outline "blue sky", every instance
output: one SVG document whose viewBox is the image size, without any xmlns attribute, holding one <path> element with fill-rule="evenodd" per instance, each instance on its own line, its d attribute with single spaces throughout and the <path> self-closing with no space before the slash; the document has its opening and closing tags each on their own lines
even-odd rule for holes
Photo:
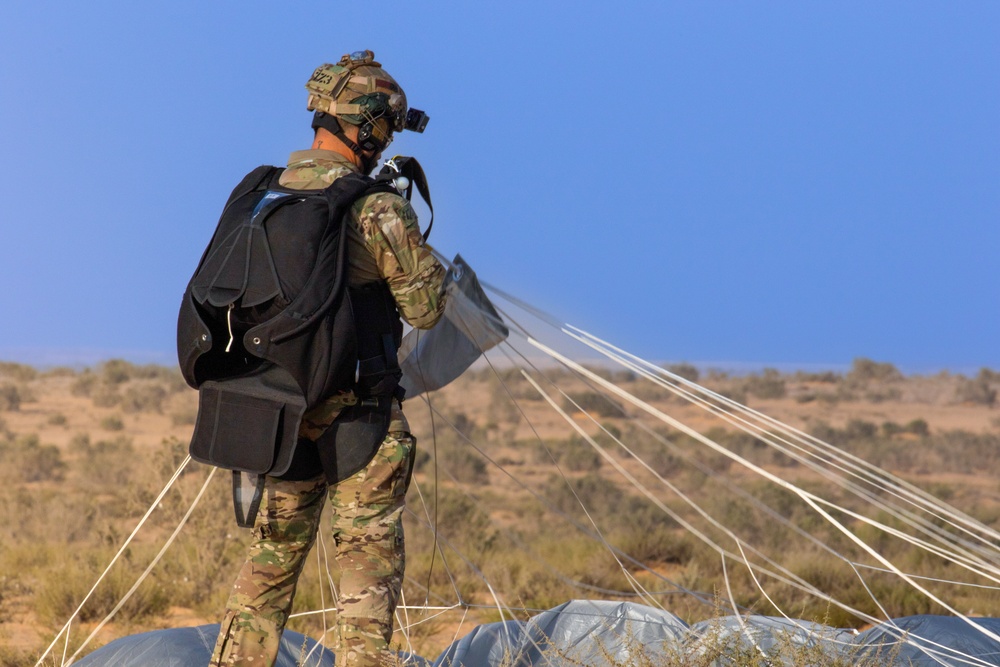
<svg viewBox="0 0 1000 667">
<path fill-rule="evenodd" d="M 420 157 L 430 180 L 437 214 L 432 243 L 447 255 L 460 252 L 484 279 L 646 358 L 680 361 L 843 365 L 861 355 L 920 371 L 1000 367 L 997 261 L 1000 248 L 1000 4 L 993 2 L 508 2 L 504 3 L 158 2 L 40 2 L 6 2 L 0 15 L 0 189 L 2 202 L 0 358 L 89 362 L 109 355 L 172 363 L 177 304 L 229 191 L 245 172 L 262 163 L 283 164 L 292 150 L 308 147 L 311 135 L 303 85 L 314 67 L 355 49 L 370 48 L 431 118 L 426 134 L 398 138 L 395 151 Z"/>
</svg>

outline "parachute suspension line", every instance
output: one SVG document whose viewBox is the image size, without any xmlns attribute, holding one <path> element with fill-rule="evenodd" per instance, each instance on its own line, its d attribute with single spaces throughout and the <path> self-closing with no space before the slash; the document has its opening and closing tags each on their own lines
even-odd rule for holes
<svg viewBox="0 0 1000 667">
<path fill-rule="evenodd" d="M 436 415 L 457 433 L 488 462 L 524 491 L 528 493 L 549 511 L 571 524 L 578 530 L 594 539 L 599 539 L 599 537 L 530 488 L 480 448 L 473 441 L 463 434 L 439 411 L 435 411 Z M 709 606 L 713 605 L 710 596 L 699 592 L 690 590 L 667 578 L 661 574 L 650 569 L 643 563 L 616 549 L 616 555 L 627 560 L 635 567 L 644 570 L 651 575 L 673 586 L 677 590 L 668 592 L 659 592 L 656 594 L 684 593 Z M 561 580 L 572 586 L 603 593 L 622 595 L 623 591 L 611 591 L 569 580 L 556 570 Z M 524 418 L 532 430 L 540 444 L 545 447 L 544 441 L 532 423 L 522 411 Z M 481 500 L 466 492 L 462 492 L 479 506 L 482 506 Z M 540 373 L 529 360 L 524 359 L 525 363 Z M 536 559 L 545 562 L 543 558 L 535 554 Z M 501 526 L 497 526 L 503 533 L 508 532 Z M 449 473 L 449 477 L 454 481 L 459 481 Z M 551 565 L 545 563 L 549 569 L 554 569 Z M 524 357 L 515 350 L 519 356 Z M 513 538 L 517 541 L 516 534 Z"/>
<path fill-rule="evenodd" d="M 410 628 L 412 627 L 409 622 L 409 610 L 406 604 L 405 592 L 402 586 L 400 588 L 400 600 L 403 605 L 398 605 L 394 611 L 395 624 L 394 633 L 398 632 L 403 635 L 407 653 L 414 654 L 413 647 L 410 635 Z M 402 611 L 402 619 L 399 613 Z"/>
<path fill-rule="evenodd" d="M 35 667 L 39 667 L 61 637 L 65 633 L 65 643 L 62 664 L 65 664 L 65 654 L 69 639 L 69 632 L 72 622 L 77 616 L 111 569 L 122 555 L 153 512 L 157 508 L 172 486 L 181 475 L 191 460 L 191 456 L 186 456 L 149 507 L 108 565 L 95 582 L 71 615 L 69 619 L 37 661 Z"/>
<path fill-rule="evenodd" d="M 782 452 L 808 466 L 831 481 L 851 490 L 860 497 L 922 533 L 935 535 L 940 542 L 952 543 L 958 541 L 968 546 L 974 546 L 945 532 L 928 521 L 893 505 L 888 504 L 853 484 L 847 483 L 833 475 L 828 470 L 821 468 L 778 445 L 764 432 L 751 431 L 731 419 L 726 420 L 745 431 L 762 439 Z M 942 552 L 938 549 L 903 534 L 897 531 L 891 533 L 899 538 L 921 546 L 931 552 L 944 557 L 954 558 L 966 564 L 967 569 L 973 569 L 967 564 L 971 561 L 991 570 L 996 570 L 992 566 L 972 556 L 966 552 L 964 556 L 957 555 L 961 552 Z M 611 358 L 636 371 L 641 373 L 641 370 L 621 359 L 591 345 L 592 349 L 597 349 Z M 677 389 L 660 381 L 657 383 L 672 390 Z M 722 416 L 714 407 L 709 409 L 715 414 Z M 853 474 L 851 471 L 835 466 L 849 474 Z M 861 520 L 869 522 L 867 518 L 857 517 Z M 779 422 L 775 422 L 780 426 L 789 429 Z M 976 572 L 982 576 L 988 576 L 981 572 Z M 569 332 L 567 334 L 581 340 Z M 981 553 L 981 549 L 976 547 L 976 551 Z M 888 530 L 880 525 L 881 530 Z M 655 381 L 655 378 L 648 378 Z"/>
<path fill-rule="evenodd" d="M 453 591 L 460 604 L 464 603 L 457 582 L 439 541 L 439 535 L 436 516 L 432 519 L 429 512 L 427 503 L 415 477 L 411 482 L 417 493 L 424 511 L 426 522 L 433 534 L 433 541 L 432 562 L 434 554 L 439 552 L 442 560 L 442 564 L 452 586 Z M 431 582 L 429 576 L 425 586 L 425 606 L 429 605 L 429 600 L 432 593 Z M 435 488 L 437 485 L 437 459 L 435 450 L 433 457 L 435 464 Z"/>
<path fill-rule="evenodd" d="M 710 396 L 715 400 L 729 405 L 738 411 L 746 413 L 787 433 L 801 441 L 806 442 L 831 455 L 847 459 L 868 473 L 883 491 L 887 490 L 897 497 L 906 498 L 914 505 L 924 507 L 925 511 L 944 511 L 952 520 L 948 523 L 981 541 L 990 555 L 997 556 L 996 546 L 970 530 L 974 529 L 995 540 L 1000 539 L 1000 533 L 941 501 L 924 490 L 873 465 L 863 459 L 829 444 L 811 435 L 714 392 L 631 354 L 572 325 L 565 325 L 580 335 L 564 330 L 566 334 L 597 351 L 625 365 L 623 358 L 631 359 L 634 364 L 640 364 L 649 370 L 642 371 L 629 364 L 632 369 L 643 374 L 648 379 L 656 381 L 650 372 L 663 376 Z M 678 388 L 657 381 L 659 385 L 670 389 L 679 395 Z M 963 529 L 952 522 L 957 521 L 968 528 Z M 688 397 L 693 395 L 685 391 Z"/>
<path fill-rule="evenodd" d="M 439 536 L 439 540 L 446 545 L 471 569 L 487 588 L 490 595 L 494 602 L 494 605 L 488 608 L 496 608 L 501 617 L 500 621 L 506 621 L 507 619 L 504 614 L 504 609 L 510 610 L 500 599 L 489 580 L 478 566 L 463 554 L 457 548 L 450 544 L 446 538 Z M 420 521 L 420 517 L 410 510 L 405 510 L 417 520 Z"/>
<path fill-rule="evenodd" d="M 69 659 L 69 665 L 100 631 L 117 613 L 140 586 L 155 567 L 180 533 L 208 488 L 211 481 L 218 468 L 212 467 L 197 495 L 166 542 L 145 570 L 108 615 L 98 624 L 87 638 Z"/>
<path fill-rule="evenodd" d="M 767 654 L 760 646 L 753 633 L 748 630 L 747 626 L 739 607 L 736 602 L 732 589 L 725 555 L 721 555 L 721 561 L 723 577 L 729 601 L 734 613 L 734 617 L 741 628 L 741 634 L 752 644 L 754 648 L 761 656 L 765 665 L 770 665 Z"/>
<path fill-rule="evenodd" d="M 536 340 L 529 338 L 528 342 L 550 356 L 578 373 L 586 376 L 604 388 L 668 424 L 678 429 L 711 448 L 740 463 L 744 466 L 794 494 L 804 498 L 812 494 L 770 473 L 749 461 L 730 452 L 713 441 L 682 423 L 628 393 Z M 877 623 L 881 621 L 834 599 L 831 595 L 818 590 L 784 568 L 779 568 L 788 575 L 784 576 L 761 568 L 765 572 L 778 580 L 806 591 L 870 622 Z M 647 496 L 663 510 L 664 506 L 654 497 Z M 710 540 L 706 543 L 717 550 L 721 548 Z"/>
<path fill-rule="evenodd" d="M 433 492 L 433 519 L 430 524 L 433 535 L 430 563 L 428 567 L 426 592 L 425 605 L 429 602 L 429 596 L 431 589 L 431 580 L 436 556 L 438 549 L 438 519 L 439 497 L 438 463 L 436 429 L 433 406 L 431 401 L 430 392 L 425 392 L 423 397 L 428 409 L 430 420 L 432 444 L 433 472 L 434 487 Z M 418 373 L 423 377 L 423 371 L 417 355 Z M 417 329 L 417 344 L 419 344 L 421 333 Z"/>
<path fill-rule="evenodd" d="M 623 471 L 617 463 L 607 455 L 599 445 L 583 431 L 581 435 L 619 470 L 633 486 L 673 519 L 722 556 L 740 560 L 736 555 L 727 551 L 676 513 L 668 508 L 628 473 Z M 663 478 L 632 452 L 615 436 L 598 424 L 607 435 L 620 445 L 705 519 L 740 545 L 742 545 L 742 540 Z M 818 593 L 823 597 L 827 598 L 789 571 L 754 549 L 765 561 L 786 575 L 782 576 L 762 568 L 760 569 L 771 576 L 814 595 Z M 589 415 L 564 392 L 564 397 L 575 405 L 582 412 Z M 861 614 L 861 612 L 845 606 L 845 610 L 854 613 Z M 755 567 L 743 558 L 747 567 Z M 577 427 L 574 422 L 570 422 L 571 426 Z"/>
<path fill-rule="evenodd" d="M 827 512 L 819 507 L 817 500 L 809 494 L 803 494 L 802 499 L 849 539 L 875 559 L 905 581 L 912 587 L 962 620 L 967 624 L 995 641 L 1000 642 L 1000 636 L 983 626 L 973 623 L 970 618 L 942 600 L 894 565 L 876 550 L 855 535 Z"/>
<path fill-rule="evenodd" d="M 968 554 L 967 553 L 964 557 L 955 555 L 961 561 L 968 563 L 968 559 L 971 559 L 983 567 L 995 571 L 995 568 L 988 564 L 984 563 L 981 559 L 977 559 Z M 889 507 L 879 503 L 878 499 L 874 498 L 867 494 L 858 494 L 862 497 L 880 507 L 889 511 Z M 744 460 L 739 457 L 730 453 L 723 448 L 722 451 L 728 456 L 734 460 L 742 462 Z M 915 544 L 919 544 L 914 539 L 907 537 L 896 531 L 894 534 L 898 537 L 909 540 Z M 892 533 L 893 531 L 887 527 L 877 523 L 877 527 L 888 532 Z M 924 546 L 924 548 L 936 553 L 941 554 L 936 550 L 931 548 L 923 542 L 918 542 Z M 876 525 L 869 519 L 855 515 L 860 520 Z M 615 387 L 616 391 L 629 395 L 616 387 Z M 897 518 L 905 521 L 905 517 L 899 517 L 897 514 Z M 907 521 L 912 526 L 912 522 Z M 631 402 L 635 403 L 634 398 Z M 703 440 L 702 438 L 698 438 L 699 440 Z M 927 531 L 920 531 L 926 533 Z M 605 382 L 602 379 L 601 382 Z M 609 385 L 613 387 L 615 385 Z M 983 574 L 980 571 L 979 574 Z M 751 469 L 755 467 L 754 465 Z M 912 527 L 917 528 L 917 526 Z"/>
<path fill-rule="evenodd" d="M 528 342 L 544 352 L 548 354 L 558 361 L 562 362 L 569 367 L 586 376 L 589 376 L 596 381 L 602 384 L 606 389 L 609 385 L 614 388 L 608 390 L 619 395 L 624 394 L 623 398 L 634 404 L 638 405 L 663 421 L 665 421 L 698 440 L 718 451 L 719 451 L 730 458 L 739 462 L 743 465 L 760 474 L 765 472 L 757 466 L 751 464 L 740 457 L 733 455 L 720 446 L 716 443 L 708 441 L 699 434 L 690 432 L 690 429 L 688 429 L 674 420 L 638 400 L 609 383 L 604 383 L 602 379 L 574 364 L 565 362 L 569 361 L 557 353 L 552 355 L 553 351 L 540 343 L 529 336 Z M 792 485 L 785 483 L 781 480 L 770 475 L 765 474 L 764 476 L 773 482 L 791 491 L 797 495 L 804 498 L 806 492 Z M 844 607 L 853 613 L 857 613 L 859 610 L 851 610 L 841 603 L 834 600 L 830 600 L 831 602 Z M 814 590 L 814 594 L 819 593 L 823 597 L 827 599 L 831 599 L 826 595 Z M 806 583 L 799 580 L 799 586 L 801 586 Z M 568 335 L 572 336 L 572 334 L 564 330 L 563 331 Z M 879 619 L 870 619 L 876 623 Z M 806 588 L 813 588 L 807 585 Z M 859 614 L 863 617 L 866 614 Z M 602 353 L 606 354 L 608 353 L 602 351 Z M 738 406 L 740 404 L 734 404 Z"/>
<path fill-rule="evenodd" d="M 525 484 L 492 458 L 447 420 L 445 416 L 437 412 L 438 417 L 461 435 L 468 445 L 477 451 L 484 459 L 551 512 L 565 521 L 590 538 L 600 540 L 599 536 L 565 513 Z M 679 593 L 688 595 L 708 606 L 712 605 L 710 596 L 684 587 L 649 568 L 644 564 L 612 546 L 611 548 L 618 557 L 626 560 L 634 566 L 667 583 L 674 587 L 675 591 L 664 591 L 655 593 L 661 595 Z M 518 543 L 537 560 L 545 564 L 548 569 L 555 571 L 560 580 L 574 587 L 601 593 L 622 596 L 626 592 L 600 588 L 569 579 L 551 565 L 541 556 L 532 552 L 520 540 L 516 534 L 509 534 L 507 530 L 490 519 L 491 523 L 499 530 Z M 479 508 L 484 504 L 475 496 L 463 490 L 463 495 L 471 499 Z M 450 479 L 457 483 L 457 478 L 445 469 Z"/>
<path fill-rule="evenodd" d="M 611 546 L 594 520 L 586 506 L 563 473 L 561 468 L 553 456 L 553 461 L 562 476 L 564 481 L 585 514 L 602 543 L 612 556 L 635 592 L 639 594 L 642 599 L 665 610 L 661 603 L 650 595 L 649 591 L 642 586 L 634 576 L 630 574 Z M 619 462 L 615 460 L 594 441 L 592 437 L 577 424 L 572 419 L 530 375 L 523 368 L 520 372 L 556 413 L 560 416 L 604 458 L 634 485 L 639 484 L 633 479 L 629 479 L 628 473 L 621 467 Z M 579 407 L 574 401 L 574 406 Z"/>
<path fill-rule="evenodd" d="M 327 618 L 323 576 L 324 572 L 324 560 L 326 556 L 326 547 L 323 533 L 322 520 L 317 531 L 319 535 L 320 548 L 315 551 L 316 556 L 317 568 L 318 585 L 320 597 L 320 606 L 323 611 L 321 615 L 321 623 L 322 633 L 313 646 L 301 661 L 301 665 L 308 665 L 308 661 L 316 650 L 321 647 L 321 653 L 326 650 L 323 643 L 330 630 L 327 625 Z M 328 577 L 329 575 L 329 564 L 327 560 L 325 564 Z"/>
</svg>

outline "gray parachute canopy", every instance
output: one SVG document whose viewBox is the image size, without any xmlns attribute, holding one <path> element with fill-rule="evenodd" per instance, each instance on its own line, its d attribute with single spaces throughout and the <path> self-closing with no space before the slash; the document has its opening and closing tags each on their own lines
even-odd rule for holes
<svg viewBox="0 0 1000 667">
<path fill-rule="evenodd" d="M 400 386 L 404 388 L 408 399 L 423 393 L 442 388 L 460 375 L 485 352 L 505 340 L 509 331 L 483 290 L 475 274 L 460 256 L 456 255 L 448 274 L 445 287 L 447 298 L 443 318 L 430 330 L 413 329 L 404 337 L 398 354 L 403 374 Z"/>
<path fill-rule="evenodd" d="M 669 658 L 688 656 L 703 664 L 707 653 L 713 667 L 730 667 L 744 663 L 747 656 L 759 654 L 776 666 L 785 662 L 784 652 L 810 646 L 817 665 L 878 654 L 877 663 L 930 667 L 967 665 L 1000 666 L 1000 644 L 979 629 L 1000 635 L 1000 618 L 971 619 L 974 625 L 955 617 L 923 615 L 894 619 L 861 633 L 793 619 L 753 616 L 716 618 L 690 626 L 668 611 L 626 602 L 575 600 L 541 613 L 527 621 L 510 620 L 478 626 L 444 650 L 433 662 L 416 655 L 399 654 L 403 664 L 419 667 L 564 667 L 583 665 L 590 667 L 666 662 Z M 198 627 L 161 630 L 118 639 L 74 664 L 83 667 L 203 667 L 208 663 L 220 626 L 207 625 Z M 334 653 L 299 633 L 285 631 L 276 667 L 333 667 Z"/>
<path fill-rule="evenodd" d="M 90 654 L 73 664 L 77 667 L 203 667 L 208 664 L 219 632 L 219 624 L 160 630 L 121 638 Z M 334 653 L 314 640 L 297 632 L 286 630 L 283 634 L 275 667 L 334 667 Z M 405 664 L 417 667 L 427 667 L 430 663 L 417 655 L 401 654 L 400 658 Z"/>
</svg>

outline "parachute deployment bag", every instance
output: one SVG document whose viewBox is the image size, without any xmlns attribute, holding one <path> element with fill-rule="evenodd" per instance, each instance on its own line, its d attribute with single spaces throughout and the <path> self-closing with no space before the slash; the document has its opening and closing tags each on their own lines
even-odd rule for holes
<svg viewBox="0 0 1000 667">
<path fill-rule="evenodd" d="M 346 210 L 358 198 L 374 188 L 372 179 L 359 175 L 343 176 L 325 190 L 293 190 L 277 184 L 282 169 L 261 166 L 242 180 L 229 199 L 214 234 L 185 293 L 178 322 L 178 353 L 185 380 L 199 391 L 199 411 L 190 447 L 192 459 L 221 467 L 256 474 L 282 475 L 291 466 L 303 413 L 324 397 L 353 385 L 357 361 L 357 338 L 351 306 L 345 287 Z"/>
</svg>

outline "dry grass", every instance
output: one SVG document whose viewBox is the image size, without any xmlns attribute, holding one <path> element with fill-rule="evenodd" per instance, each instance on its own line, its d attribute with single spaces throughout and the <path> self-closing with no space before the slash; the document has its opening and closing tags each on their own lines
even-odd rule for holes
<svg viewBox="0 0 1000 667">
<path fill-rule="evenodd" d="M 565 428 L 519 375 L 505 374 L 503 385 L 491 374 L 471 373 L 433 397 L 435 407 L 525 484 L 521 486 L 489 464 L 439 419 L 434 446 L 427 407 L 415 401 L 407 411 L 422 452 L 409 503 L 407 598 L 412 602 L 459 594 L 474 605 L 491 600 L 479 574 L 455 555 L 465 553 L 513 606 L 542 610 L 581 595 L 580 585 L 594 597 L 615 597 L 609 591 L 631 592 L 630 578 L 654 590 L 665 588 L 663 575 L 694 590 L 715 591 L 723 572 L 717 555 L 617 480 L 609 464 L 579 437 L 567 438 Z M 0 363 L 0 453 L 8 481 L 0 490 L 0 512 L 10 519 L 0 532 L 0 665 L 29 664 L 66 619 L 184 456 L 197 401 L 172 370 L 115 361 L 81 373 L 63 368 L 43 373 L 26 366 Z M 997 528 L 1000 524 L 1000 421 L 989 397 L 1000 381 L 991 371 L 975 377 L 905 378 L 884 366 L 859 363 L 847 376 L 763 373 L 752 378 L 702 374 L 702 380 L 722 392 L 748 396 L 752 406 L 846 448 L 909 479 Z M 233 522 L 228 477 L 220 474 L 165 560 L 101 639 L 181 622 L 216 622 L 248 540 Z M 708 513 L 778 549 L 788 537 L 772 520 L 729 502 L 711 478 L 691 468 L 684 457 L 695 445 L 672 433 L 673 451 L 623 417 L 622 407 L 592 396 L 592 388 L 563 376 L 569 394 L 664 475 L 691 490 Z M 99 620 L 134 581 L 198 491 L 208 470 L 194 463 L 151 517 L 151 522 L 83 612 L 84 629 Z M 785 554 L 788 566 L 803 579 L 838 591 L 840 598 L 864 609 L 872 602 L 855 577 L 823 560 L 824 555 L 804 549 Z M 892 616 L 938 611 L 921 596 L 877 575 L 870 580 Z M 766 453 L 752 437 L 718 430 L 711 435 L 733 451 L 760 459 L 771 468 L 812 483 L 789 459 Z M 454 636 L 461 614 L 414 625 L 410 638 L 423 655 L 436 655 Z M 772 592 L 803 617 L 856 626 L 860 621 L 778 585 Z M 622 374 L 616 381 L 699 428 L 705 418 L 661 391 Z M 751 494 L 789 519 L 808 526 L 810 518 L 782 490 L 741 480 Z M 954 568 L 939 559 L 917 559 L 896 543 L 885 543 L 885 554 L 928 576 L 954 577 Z M 712 664 L 707 655 L 734 647 L 716 647 L 699 655 L 635 656 L 629 665 Z M 311 557 L 297 600 L 297 608 L 319 603 L 320 565 Z M 751 579 L 730 572 L 736 600 L 768 614 Z M 713 610 L 683 597 L 668 597 L 663 603 L 691 622 L 711 617 Z M 955 603 L 984 615 L 1000 615 L 1000 605 L 971 596 Z M 710 470 L 739 476 L 726 459 L 708 456 L 700 460 Z M 435 519 L 448 567 L 432 551 L 433 533 L 421 523 Z M 621 566 L 592 534 L 598 527 L 604 540 L 632 558 Z M 509 391 L 531 415 L 534 429 L 528 428 L 506 399 Z M 293 630 L 316 631 L 323 619 L 313 616 L 292 621 Z M 643 480 L 652 475 L 616 449 L 614 456 Z M 578 413 L 576 418 L 607 447 L 615 447 L 611 439 Z M 782 656 L 803 654 L 791 664 L 810 664 L 807 647 L 783 647 Z M 840 547 L 843 538 L 815 524 L 816 536 Z M 769 664 L 756 652 L 731 664 Z M 464 624 L 494 620 L 489 611 L 473 613 Z M 855 656 L 842 664 L 882 664 Z M 577 499 L 583 497 L 591 512 L 583 514 Z"/>
</svg>

